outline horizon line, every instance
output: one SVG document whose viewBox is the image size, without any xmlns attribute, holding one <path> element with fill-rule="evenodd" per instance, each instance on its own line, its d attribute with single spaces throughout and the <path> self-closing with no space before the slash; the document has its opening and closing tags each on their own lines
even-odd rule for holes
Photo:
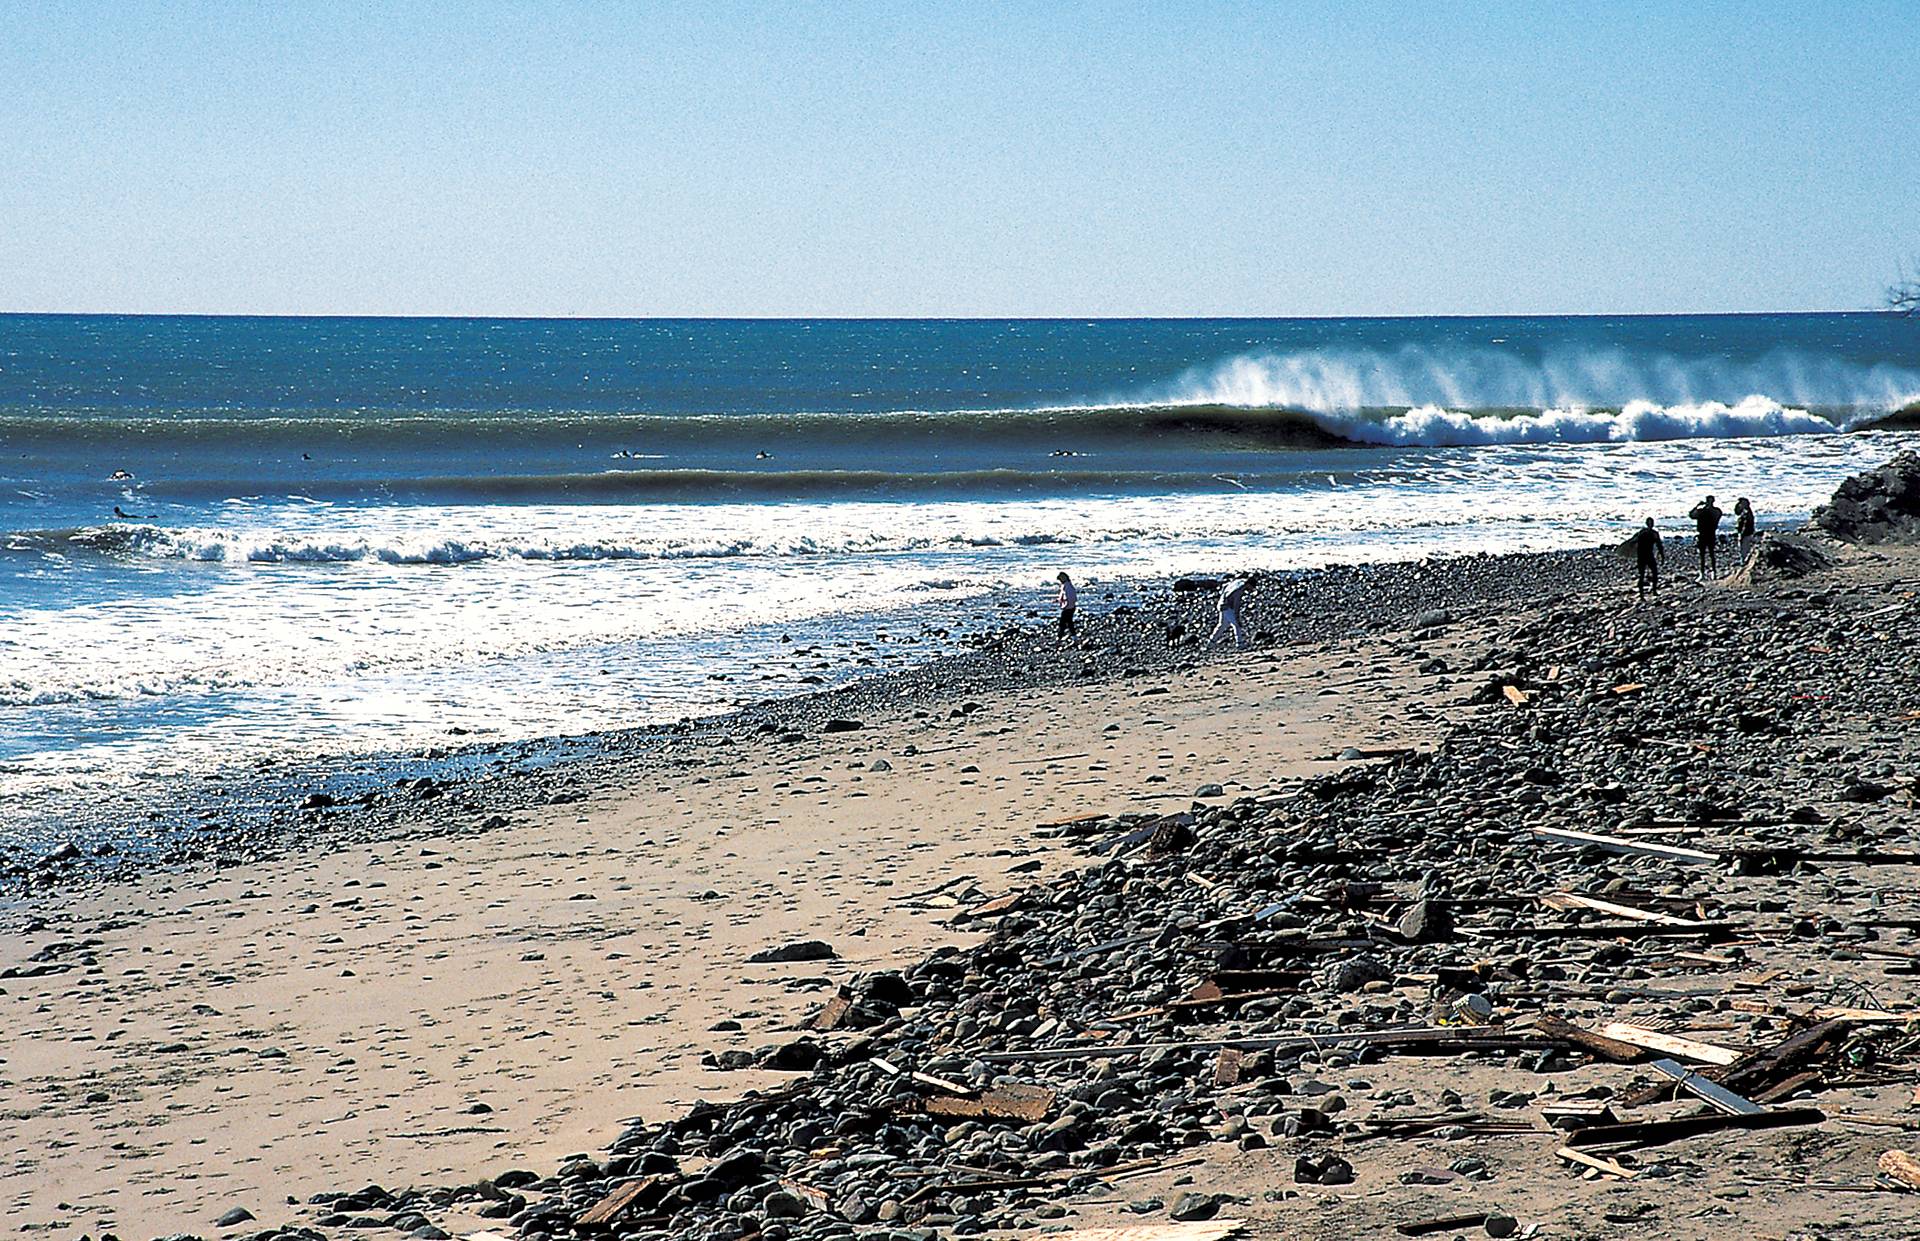
<svg viewBox="0 0 1920 1241">
<path fill-rule="evenodd" d="M 1504 312 L 1479 313 L 1469 312 L 1371 314 L 1015 315 L 835 315 L 544 314 L 397 312 L 280 312 L 0 310 L 0 319 L 50 318 L 322 320 L 634 323 L 657 322 L 757 323 L 974 323 L 1308 322 L 1434 320 L 1691 318 L 1735 318 L 1848 315 L 1910 317 L 1887 307 L 1812 310 Z"/>
</svg>

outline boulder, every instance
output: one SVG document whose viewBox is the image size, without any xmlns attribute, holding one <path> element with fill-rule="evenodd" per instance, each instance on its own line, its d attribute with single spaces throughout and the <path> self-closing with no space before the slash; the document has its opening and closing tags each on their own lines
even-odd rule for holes
<svg viewBox="0 0 1920 1241">
<path fill-rule="evenodd" d="M 1883 465 L 1848 478 L 1837 489 L 1831 501 L 1813 512 L 1812 527 L 1851 543 L 1870 544 L 1920 535 L 1920 452 L 1904 451 Z"/>
</svg>

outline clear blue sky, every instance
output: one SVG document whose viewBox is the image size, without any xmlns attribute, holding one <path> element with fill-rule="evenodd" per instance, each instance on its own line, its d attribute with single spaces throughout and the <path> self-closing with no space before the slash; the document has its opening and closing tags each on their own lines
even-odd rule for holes
<svg viewBox="0 0 1920 1241">
<path fill-rule="evenodd" d="M 1920 3 L 919 5 L 842 3 L 208 4 L 13 2 L 0 6 L 0 310 L 623 315 L 1124 315 L 1715 311 L 1871 306 L 1899 260 L 1920 251 Z"/>
</svg>

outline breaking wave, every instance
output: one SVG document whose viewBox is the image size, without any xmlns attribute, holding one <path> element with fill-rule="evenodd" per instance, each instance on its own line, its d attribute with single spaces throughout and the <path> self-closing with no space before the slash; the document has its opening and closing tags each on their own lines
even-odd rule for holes
<svg viewBox="0 0 1920 1241">
<path fill-rule="evenodd" d="M 1638 442 L 1704 438 L 1737 438 L 1840 434 L 1845 428 L 1826 417 L 1801 409 L 1785 408 L 1767 397 L 1751 396 L 1731 405 L 1710 401 L 1695 405 L 1662 406 L 1649 401 L 1636 401 L 1619 410 L 1560 409 L 1504 416 L 1476 414 L 1429 405 L 1377 419 L 1321 417 L 1328 429 L 1354 442 L 1387 446 L 1463 446 L 1505 444 Z"/>
<path fill-rule="evenodd" d="M 1803 411 L 1832 412 L 1849 419 L 1889 413 L 1920 401 L 1920 371 L 1885 363 L 1868 365 L 1837 357 L 1776 350 L 1752 361 L 1629 352 L 1615 348 L 1550 350 L 1535 357 L 1502 348 L 1446 349 L 1411 344 L 1395 350 L 1331 349 L 1242 355 L 1188 373 L 1155 395 L 1166 403 L 1291 409 L 1320 414 L 1351 415 L 1373 410 L 1439 409 L 1470 414 L 1602 410 L 1625 411 L 1638 406 L 1678 409 L 1737 405 L 1755 397 Z"/>
</svg>

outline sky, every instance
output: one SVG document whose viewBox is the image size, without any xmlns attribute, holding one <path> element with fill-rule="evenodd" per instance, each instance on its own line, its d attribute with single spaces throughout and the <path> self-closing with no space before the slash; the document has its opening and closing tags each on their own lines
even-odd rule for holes
<svg viewBox="0 0 1920 1241">
<path fill-rule="evenodd" d="M 1920 245 L 1920 103 L 1912 92 L 1920 3 L 1264 4 L 611 3 L 164 3 L 14 0 L 0 7 L 0 311 L 618 316 L 1116 316 L 1710 312 L 1868 308 Z"/>
</svg>

